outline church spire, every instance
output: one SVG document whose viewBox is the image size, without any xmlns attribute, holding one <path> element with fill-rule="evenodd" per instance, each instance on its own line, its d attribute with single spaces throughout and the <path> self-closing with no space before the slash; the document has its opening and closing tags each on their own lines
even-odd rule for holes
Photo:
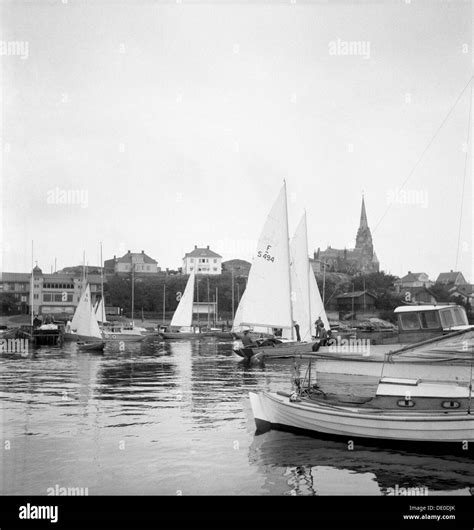
<svg viewBox="0 0 474 530">
<path fill-rule="evenodd" d="M 366 212 L 364 197 L 363 193 L 362 196 L 362 204 L 361 208 L 360 225 L 359 229 L 367 229 L 368 227 L 367 217 Z"/>
</svg>

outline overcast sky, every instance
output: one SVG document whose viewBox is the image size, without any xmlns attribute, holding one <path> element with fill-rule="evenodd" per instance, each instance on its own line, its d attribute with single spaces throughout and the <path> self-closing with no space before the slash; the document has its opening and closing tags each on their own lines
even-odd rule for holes
<svg viewBox="0 0 474 530">
<path fill-rule="evenodd" d="M 27 41 L 27 55 L 1 55 L 3 99 L 3 271 L 28 271 L 32 239 L 35 244 L 35 258 L 46 273 L 57 258 L 58 268 L 81 263 L 84 249 L 89 264 L 98 264 L 99 241 L 103 241 L 104 259 L 143 249 L 163 267 L 178 268 L 185 252 L 207 245 L 227 258 L 251 259 L 259 233 L 284 178 L 287 179 L 291 233 L 306 207 L 308 217 L 309 249 L 353 247 L 359 221 L 361 194 L 364 189 L 369 224 L 382 270 L 398 275 L 421 270 L 432 276 L 455 267 L 471 91 L 466 90 L 404 188 L 411 193 L 405 197 L 398 191 L 472 75 L 472 3 L 460 1 L 314 2 L 129 2 L 67 0 L 2 3 L 2 42 Z M 458 268 L 472 281 L 472 178 L 469 164 L 465 187 Z M 81 199 L 62 205 L 61 192 L 81 191 Z M 343 55 L 347 42 L 358 42 L 353 55 Z"/>
</svg>

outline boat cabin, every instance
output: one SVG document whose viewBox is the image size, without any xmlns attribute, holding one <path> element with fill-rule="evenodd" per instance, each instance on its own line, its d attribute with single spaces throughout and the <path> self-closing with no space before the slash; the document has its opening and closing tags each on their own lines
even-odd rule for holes
<svg viewBox="0 0 474 530">
<path fill-rule="evenodd" d="M 470 328 L 464 307 L 454 304 L 446 304 L 444 305 L 428 305 L 402 306 L 395 309 L 394 312 L 397 317 L 399 339 L 400 343 L 412 343 L 436 337 L 454 331 Z"/>
</svg>

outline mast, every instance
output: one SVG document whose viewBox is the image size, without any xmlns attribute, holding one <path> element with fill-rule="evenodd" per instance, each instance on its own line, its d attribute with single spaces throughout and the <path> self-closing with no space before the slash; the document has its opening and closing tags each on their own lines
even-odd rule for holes
<svg viewBox="0 0 474 530">
<path fill-rule="evenodd" d="M 166 298 L 166 282 L 164 283 L 163 296 L 163 327 L 165 323 L 165 316 Z"/>
<path fill-rule="evenodd" d="M 32 327 L 33 325 L 34 311 L 33 307 L 34 299 L 34 292 L 33 294 L 34 286 L 34 274 L 33 270 L 34 266 L 33 267 L 34 260 L 33 262 L 34 252 L 34 244 L 32 239 L 31 246 L 31 268 L 30 289 L 30 322 Z"/>
<path fill-rule="evenodd" d="M 103 272 L 104 272 L 102 252 L 102 242 L 100 242 L 100 253 L 101 273 L 101 298 L 103 310 L 103 315 L 100 315 L 101 320 L 105 320 L 105 308 L 104 293 L 104 289 Z"/>
<path fill-rule="evenodd" d="M 286 221 L 285 226 L 286 230 L 285 241 L 287 246 L 288 266 L 289 288 L 290 317 L 291 337 L 292 341 L 294 338 L 293 313 L 292 293 L 291 270 L 290 245 L 289 233 L 288 222 L 288 213 L 287 196 L 286 181 L 284 178 L 284 184 L 285 206 L 285 219 Z"/>
<path fill-rule="evenodd" d="M 310 278 L 309 274 L 313 273 L 310 261 L 308 256 L 307 262 L 308 264 L 308 279 L 307 283 L 308 291 L 308 307 L 309 329 L 310 334 L 309 338 L 310 342 L 312 338 L 312 324 L 311 301 Z M 306 254 L 308 254 L 308 241 L 307 224 L 306 209 L 304 212 L 304 226 L 305 230 L 306 250 Z"/>
<path fill-rule="evenodd" d="M 131 311 L 132 327 L 134 327 L 134 263 L 131 264 L 132 280 L 132 300 Z"/>
</svg>

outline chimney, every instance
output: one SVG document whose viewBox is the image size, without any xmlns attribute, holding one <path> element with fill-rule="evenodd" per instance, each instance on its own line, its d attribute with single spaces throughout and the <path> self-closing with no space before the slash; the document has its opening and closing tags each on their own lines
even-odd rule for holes
<svg viewBox="0 0 474 530">
<path fill-rule="evenodd" d="M 451 268 L 450 272 L 453 273 L 453 270 Z"/>
<path fill-rule="evenodd" d="M 197 249 L 197 245 L 195 245 L 194 249 Z"/>
<path fill-rule="evenodd" d="M 207 249 L 209 250 L 209 245 L 207 245 Z"/>
<path fill-rule="evenodd" d="M 408 274 L 411 274 L 411 271 L 409 269 Z"/>
<path fill-rule="evenodd" d="M 128 252 L 129 255 L 131 253 L 129 249 Z"/>
<path fill-rule="evenodd" d="M 141 253 L 144 254 L 144 250 L 141 250 Z"/>
</svg>

